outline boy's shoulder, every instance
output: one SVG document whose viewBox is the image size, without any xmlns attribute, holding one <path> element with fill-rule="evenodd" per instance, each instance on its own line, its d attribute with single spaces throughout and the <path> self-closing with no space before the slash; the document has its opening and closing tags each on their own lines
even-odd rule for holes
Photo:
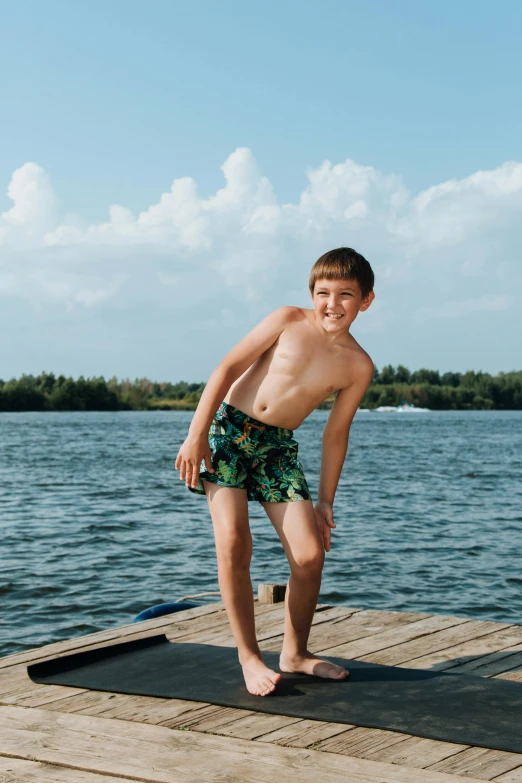
<svg viewBox="0 0 522 783">
<path fill-rule="evenodd" d="M 350 348 L 354 355 L 360 363 L 361 367 L 365 367 L 369 368 L 370 364 L 373 372 L 374 365 L 372 360 L 368 353 L 362 347 L 353 336 L 354 335 L 348 334 L 350 341 Z"/>
<path fill-rule="evenodd" d="M 308 317 L 306 308 L 290 305 L 282 305 L 272 312 L 273 315 L 277 315 L 284 321 L 290 323 L 294 321 L 300 321 L 307 320 Z"/>
<path fill-rule="evenodd" d="M 373 376 L 375 368 L 373 361 L 367 352 L 354 340 L 355 345 L 354 349 L 355 365 L 356 363 L 355 369 L 358 374 L 366 377 L 367 375 L 371 379 Z"/>
<path fill-rule="evenodd" d="M 374 370 L 374 364 L 370 356 L 351 334 L 348 333 L 349 340 L 343 353 L 343 370 L 344 382 L 340 388 L 353 387 L 367 387 L 373 378 Z"/>
</svg>

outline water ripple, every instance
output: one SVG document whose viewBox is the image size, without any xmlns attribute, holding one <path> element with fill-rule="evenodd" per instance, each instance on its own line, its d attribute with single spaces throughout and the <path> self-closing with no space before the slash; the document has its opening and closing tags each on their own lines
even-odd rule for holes
<svg viewBox="0 0 522 783">
<path fill-rule="evenodd" d="M 128 622 L 142 609 L 187 594 L 218 589 L 212 527 L 205 499 L 188 492 L 173 469 L 173 460 L 189 426 L 191 412 L 157 412 L 0 414 L 0 496 L 2 531 L 0 598 L 0 655 Z M 349 453 L 337 491 L 332 548 L 326 559 L 320 601 L 368 608 L 450 614 L 522 624 L 522 581 L 520 577 L 522 412 L 479 412 L 436 412 L 426 415 L 368 414 L 356 417 L 351 431 Z M 282 582 L 288 577 L 288 565 L 279 541 L 260 504 L 250 503 L 254 550 L 251 572 L 253 582 Z M 328 412 L 316 411 L 296 433 L 302 460 L 314 497 L 317 491 L 321 434 Z"/>
</svg>

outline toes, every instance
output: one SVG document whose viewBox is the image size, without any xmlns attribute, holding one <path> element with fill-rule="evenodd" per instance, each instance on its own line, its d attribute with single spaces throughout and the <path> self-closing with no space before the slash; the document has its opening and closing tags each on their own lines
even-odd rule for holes
<svg viewBox="0 0 522 783">
<path fill-rule="evenodd" d="M 267 677 L 263 677 L 250 688 L 252 689 L 246 688 L 254 695 L 265 696 L 275 690 L 275 684 Z"/>
<path fill-rule="evenodd" d="M 262 682 L 261 686 L 263 693 L 263 695 L 266 695 L 274 690 L 275 690 L 275 685 L 270 678 L 266 677 L 265 677 Z"/>
<path fill-rule="evenodd" d="M 274 691 L 278 682 L 281 680 L 281 675 L 263 666 L 264 671 L 256 672 L 244 670 L 245 682 L 247 689 L 252 695 L 265 696 Z"/>
</svg>

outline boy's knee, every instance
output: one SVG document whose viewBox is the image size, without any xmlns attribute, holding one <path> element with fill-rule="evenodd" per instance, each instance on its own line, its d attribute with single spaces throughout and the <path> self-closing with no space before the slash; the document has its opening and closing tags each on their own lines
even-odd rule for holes
<svg viewBox="0 0 522 783">
<path fill-rule="evenodd" d="M 314 548 L 294 556 L 294 560 L 295 568 L 301 572 L 317 572 L 322 570 L 324 563 L 325 555 L 323 547 L 318 546 Z"/>
<path fill-rule="evenodd" d="M 252 555 L 252 536 L 233 533 L 221 536 L 217 549 L 218 561 L 219 565 L 233 569 L 247 568 L 250 564 Z"/>
</svg>

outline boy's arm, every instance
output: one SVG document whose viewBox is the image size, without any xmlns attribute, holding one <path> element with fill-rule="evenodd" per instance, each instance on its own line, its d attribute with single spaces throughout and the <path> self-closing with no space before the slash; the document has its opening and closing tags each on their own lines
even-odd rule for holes
<svg viewBox="0 0 522 783">
<path fill-rule="evenodd" d="M 350 427 L 355 413 L 369 386 L 373 377 L 374 367 L 372 362 L 366 355 L 357 372 L 356 379 L 347 387 L 342 389 L 338 392 L 323 432 L 322 445 L 322 453 L 318 500 L 315 508 L 316 516 L 323 538 L 326 551 L 330 549 L 331 528 L 335 527 L 332 507 L 340 475 L 347 451 Z"/>
<path fill-rule="evenodd" d="M 290 306 L 283 306 L 272 312 L 247 334 L 223 359 L 212 373 L 205 387 L 190 425 L 188 435 L 178 454 L 175 465 L 176 470 L 180 468 L 180 479 L 185 480 L 187 485 L 195 487 L 198 481 L 201 460 L 205 459 L 207 469 L 212 472 L 210 448 L 208 442 L 208 430 L 217 409 L 233 383 L 275 342 L 286 326 L 298 316 L 298 308 Z"/>
</svg>

